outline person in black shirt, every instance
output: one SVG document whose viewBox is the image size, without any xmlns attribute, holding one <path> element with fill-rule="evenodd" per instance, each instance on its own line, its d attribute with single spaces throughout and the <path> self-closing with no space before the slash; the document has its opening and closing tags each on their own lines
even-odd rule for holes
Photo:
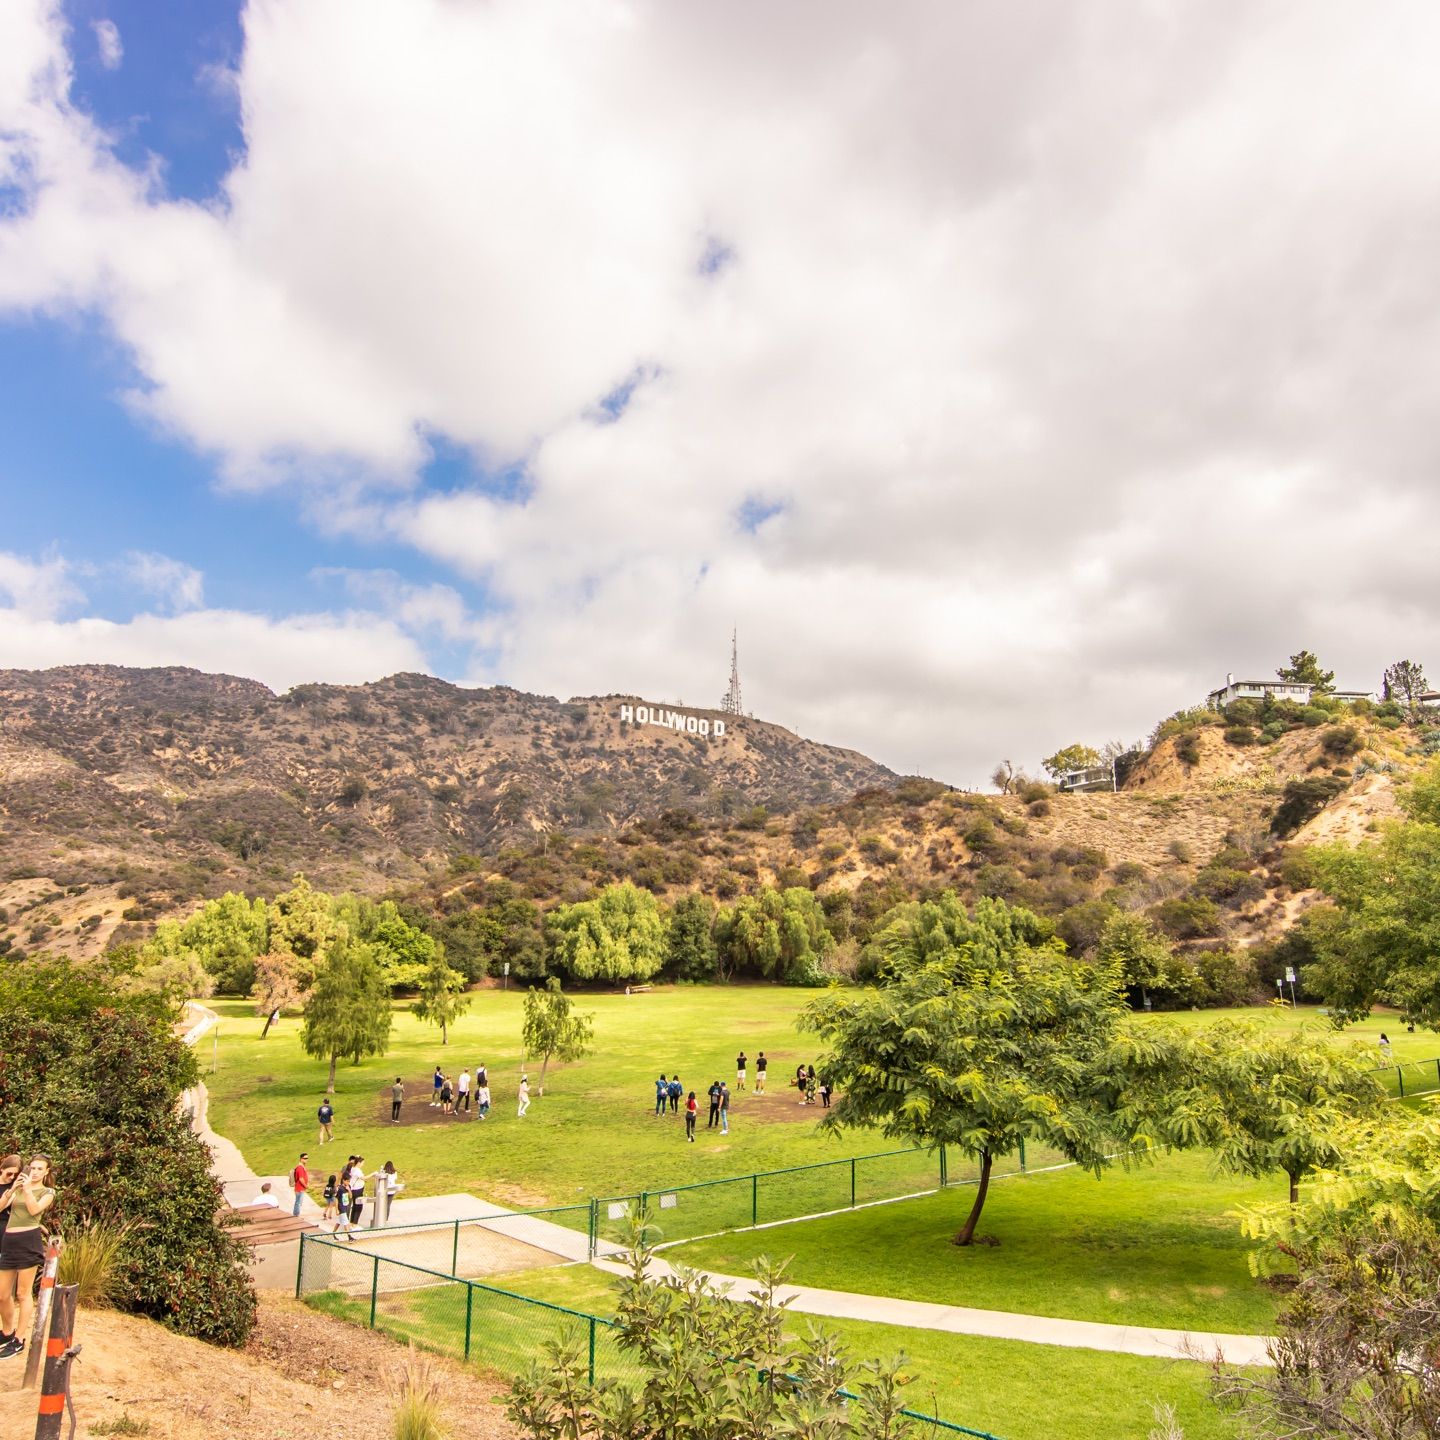
<svg viewBox="0 0 1440 1440">
<path fill-rule="evenodd" d="M 713 1081 L 708 1093 L 709 1101 L 709 1113 L 707 1128 L 715 1128 L 719 1122 L 721 1083 L 718 1079 Z"/>
<path fill-rule="evenodd" d="M 737 1056 L 736 1064 L 737 1080 L 737 1090 L 744 1090 L 746 1085 L 747 1065 L 747 1058 L 743 1050 Z"/>
<path fill-rule="evenodd" d="M 768 1061 L 762 1049 L 758 1054 L 756 1060 L 756 1094 L 764 1094 Z"/>
</svg>

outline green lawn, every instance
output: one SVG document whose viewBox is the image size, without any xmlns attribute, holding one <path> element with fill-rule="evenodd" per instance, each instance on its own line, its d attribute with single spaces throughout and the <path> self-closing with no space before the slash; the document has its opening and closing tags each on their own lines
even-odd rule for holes
<svg viewBox="0 0 1440 1440">
<path fill-rule="evenodd" d="M 950 1243 L 972 1199 L 969 1188 L 764 1230 L 739 1232 L 676 1247 L 668 1256 L 720 1272 L 740 1274 L 758 1254 L 793 1258 L 788 1277 L 797 1284 L 975 1307 L 1088 1320 L 1241 1333 L 1266 1333 L 1275 1315 L 1272 1291 L 1250 1276 L 1246 1256 L 1251 1247 L 1226 1212 L 1237 1205 L 1284 1198 L 1283 1179 L 1259 1182 L 1212 1175 L 1205 1155 L 1167 1155 L 1150 1167 L 1108 1173 L 1099 1181 L 1074 1169 L 1003 1180 L 992 1187 L 979 1230 L 1000 1243 L 959 1248 Z"/>
<path fill-rule="evenodd" d="M 904 1353 L 913 1382 L 905 1394 L 911 1408 L 1013 1440 L 1049 1440 L 1054 1435 L 1098 1434 L 1143 1438 L 1151 1427 L 1156 1402 L 1172 1404 L 1189 1440 L 1230 1440 L 1239 1433 L 1235 1420 L 1209 1401 L 1209 1368 L 1201 1363 L 1155 1359 L 796 1315 L 790 1323 L 791 1333 L 804 1338 L 813 1325 L 840 1334 L 857 1360 Z M 489 1368 L 508 1375 L 523 1367 L 537 1338 L 585 1337 L 588 1327 L 560 1312 L 533 1309 L 478 1291 L 472 1306 L 472 1357 Z M 459 1355 L 463 1336 L 463 1298 L 453 1287 L 382 1298 L 376 1321 L 390 1333 Z M 574 1310 L 606 1316 L 614 1312 L 611 1278 L 585 1265 L 538 1270 L 504 1278 L 505 1288 Z M 368 1319 L 368 1301 L 347 1300 L 333 1292 L 312 1298 L 322 1309 L 364 1324 Z M 629 1361 L 601 1329 L 596 1354 L 601 1373 L 625 1375 Z"/>
</svg>

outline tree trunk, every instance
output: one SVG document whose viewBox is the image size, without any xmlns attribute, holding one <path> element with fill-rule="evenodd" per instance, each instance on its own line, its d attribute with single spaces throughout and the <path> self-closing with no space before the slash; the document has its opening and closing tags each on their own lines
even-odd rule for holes
<svg viewBox="0 0 1440 1440">
<path fill-rule="evenodd" d="M 992 1153 L 988 1149 L 981 1152 L 981 1170 L 975 1200 L 966 1222 L 959 1233 L 955 1237 L 953 1243 L 959 1246 L 967 1246 L 973 1243 L 975 1230 L 987 1196 L 992 1164 Z"/>
<path fill-rule="evenodd" d="M 327 1088 L 327 1094 L 333 1094 L 335 1090 L 336 1073 L 338 1058 L 338 1054 L 333 1052 L 330 1058 Z"/>
<path fill-rule="evenodd" d="M 448 1029 L 446 1021 L 442 1019 L 440 1025 L 442 1036 L 442 1046 L 448 1045 Z"/>
<path fill-rule="evenodd" d="M 265 1023 L 261 1034 L 262 1041 L 268 1034 L 268 1032 L 272 1025 L 274 1016 L 274 1011 L 272 1010 L 267 1012 Z"/>
<path fill-rule="evenodd" d="M 546 1072 L 548 1068 L 548 1064 L 550 1056 L 548 1053 L 542 1058 L 542 1066 L 537 1091 L 538 1096 L 543 1096 L 544 1092 Z"/>
<path fill-rule="evenodd" d="M 1298 1204 L 1299 1194 L 1298 1185 L 1299 1175 L 1292 1172 L 1287 1172 L 1289 1183 L 1289 1201 L 1292 1206 Z"/>
</svg>

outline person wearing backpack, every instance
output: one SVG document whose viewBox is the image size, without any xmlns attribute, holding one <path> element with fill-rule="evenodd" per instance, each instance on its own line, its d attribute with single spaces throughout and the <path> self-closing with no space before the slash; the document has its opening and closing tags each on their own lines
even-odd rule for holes
<svg viewBox="0 0 1440 1440">
<path fill-rule="evenodd" d="M 334 1112 L 329 1097 L 324 1095 L 317 1111 L 317 1117 L 319 1124 L 319 1143 L 322 1145 L 328 1141 L 333 1140 L 332 1127 L 333 1116 Z"/>
<path fill-rule="evenodd" d="M 683 1093 L 683 1087 L 677 1074 L 671 1078 L 668 1088 L 668 1095 L 671 1113 L 678 1113 L 680 1099 Z"/>
<path fill-rule="evenodd" d="M 290 1181 L 294 1194 L 292 1216 L 298 1216 L 309 1186 L 308 1152 L 301 1152 L 297 1162 L 290 1175 Z"/>
</svg>

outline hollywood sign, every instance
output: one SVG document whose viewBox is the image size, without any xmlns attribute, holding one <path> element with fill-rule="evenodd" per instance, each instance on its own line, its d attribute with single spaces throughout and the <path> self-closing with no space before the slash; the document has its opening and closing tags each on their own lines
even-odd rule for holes
<svg viewBox="0 0 1440 1440">
<path fill-rule="evenodd" d="M 639 725 L 654 725 L 680 732 L 710 738 L 722 738 L 726 732 L 726 722 L 656 707 L 622 704 L 619 709 L 619 720 Z"/>
</svg>

